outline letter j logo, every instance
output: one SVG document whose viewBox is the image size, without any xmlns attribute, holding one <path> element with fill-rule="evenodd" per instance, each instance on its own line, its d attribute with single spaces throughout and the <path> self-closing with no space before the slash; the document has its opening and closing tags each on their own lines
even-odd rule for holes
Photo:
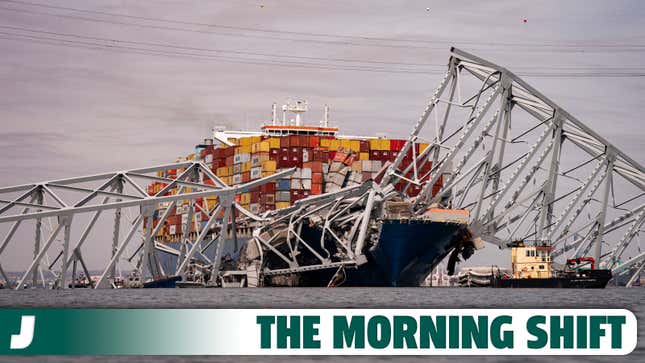
<svg viewBox="0 0 645 363">
<path fill-rule="evenodd" d="M 35 320 L 35 316 L 31 315 L 26 316 L 21 316 L 21 326 L 19 334 L 15 334 L 11 335 L 10 349 L 24 349 L 28 347 L 32 342 L 34 333 Z"/>
</svg>

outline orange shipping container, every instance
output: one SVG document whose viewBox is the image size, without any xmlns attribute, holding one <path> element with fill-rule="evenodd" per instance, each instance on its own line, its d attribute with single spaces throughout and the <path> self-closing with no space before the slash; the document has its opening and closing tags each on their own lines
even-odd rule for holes
<svg viewBox="0 0 645 363">
<path fill-rule="evenodd" d="M 311 194 L 313 195 L 317 195 L 322 194 L 322 184 L 320 183 L 315 183 L 317 184 L 312 184 L 311 190 Z"/>
<path fill-rule="evenodd" d="M 312 173 L 312 183 L 315 184 L 322 184 L 323 180 L 323 173 L 315 172 L 316 173 Z M 313 191 L 313 187 L 312 185 L 312 189 Z"/>
</svg>

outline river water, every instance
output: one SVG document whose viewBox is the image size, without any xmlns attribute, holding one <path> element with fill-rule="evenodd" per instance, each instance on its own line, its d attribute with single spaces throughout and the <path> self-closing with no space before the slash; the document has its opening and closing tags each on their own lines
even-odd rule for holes
<svg viewBox="0 0 645 363">
<path fill-rule="evenodd" d="M 645 362 L 645 310 L 643 303 L 645 296 L 645 288 L 616 288 L 600 290 L 548 289 L 430 288 L 340 288 L 334 289 L 300 288 L 224 289 L 188 289 L 56 290 L 26 290 L 16 291 L 0 290 L 0 308 L 218 308 L 452 308 L 627 308 L 636 315 L 638 322 L 638 345 L 635 351 L 626 357 L 589 357 L 573 356 L 551 357 L 279 357 L 124 357 L 120 356 L 92 357 L 22 357 L 0 358 L 0 362 L 147 362 L 321 362 L 345 361 L 364 362 L 405 362 L 409 361 L 420 362 L 436 361 L 441 362 L 527 362 L 556 361 L 563 363 L 587 361 L 592 362 Z"/>
</svg>

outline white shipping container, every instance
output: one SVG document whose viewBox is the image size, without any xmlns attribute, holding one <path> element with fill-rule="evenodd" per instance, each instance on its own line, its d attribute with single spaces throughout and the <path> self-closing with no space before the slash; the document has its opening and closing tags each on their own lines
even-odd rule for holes
<svg viewBox="0 0 645 363">
<path fill-rule="evenodd" d="M 312 170 L 309 168 L 303 168 L 301 171 L 301 179 L 311 179 L 312 177 Z"/>
<path fill-rule="evenodd" d="M 381 169 L 381 160 L 372 160 L 372 173 L 375 173 L 380 171 Z"/>
<path fill-rule="evenodd" d="M 302 179 L 302 189 L 307 190 L 311 190 L 312 186 L 312 183 L 311 179 Z"/>
<path fill-rule="evenodd" d="M 183 226 L 184 225 L 185 225 L 188 220 L 188 214 L 182 214 L 181 222 Z"/>
<path fill-rule="evenodd" d="M 323 163 L 322 165 L 322 169 L 323 173 L 327 174 L 329 171 L 329 164 L 327 163 Z"/>
<path fill-rule="evenodd" d="M 332 162 L 329 167 L 329 173 L 339 172 L 344 166 L 345 165 L 339 162 Z"/>
<path fill-rule="evenodd" d="M 250 154 L 248 153 L 243 153 L 239 154 L 236 155 L 239 155 L 240 161 L 241 163 L 250 161 Z"/>
<path fill-rule="evenodd" d="M 240 184 L 241 182 L 241 174 L 234 174 L 233 177 L 233 184 Z"/>
<path fill-rule="evenodd" d="M 361 160 L 361 167 L 362 171 L 367 172 L 372 172 L 375 170 L 372 170 L 373 165 L 373 161 L 371 160 Z"/>
<path fill-rule="evenodd" d="M 250 174 L 251 179 L 258 179 L 262 177 L 262 168 L 260 167 L 255 167 L 251 169 Z"/>
<path fill-rule="evenodd" d="M 300 179 L 302 174 L 300 173 L 302 172 L 300 168 L 296 168 L 296 170 L 292 173 L 290 177 L 293 179 Z"/>
<path fill-rule="evenodd" d="M 277 191 L 276 194 L 276 201 L 279 202 L 289 202 L 290 200 L 290 192 L 288 191 Z"/>
<path fill-rule="evenodd" d="M 302 184 L 301 179 L 291 179 L 291 187 L 292 191 L 293 189 L 297 190 L 302 189 Z"/>
<path fill-rule="evenodd" d="M 339 186 L 341 186 L 344 184 L 345 178 L 345 174 L 335 173 L 330 173 L 330 182 Z"/>
<path fill-rule="evenodd" d="M 241 159 L 241 155 L 243 154 L 235 154 L 233 160 L 234 164 L 238 164 L 242 162 Z"/>
<path fill-rule="evenodd" d="M 176 227 L 175 225 L 171 225 L 169 228 L 169 234 L 172 235 L 176 234 Z"/>
<path fill-rule="evenodd" d="M 302 161 L 304 162 L 308 162 L 310 161 L 310 157 L 308 149 L 303 149 L 302 152 Z"/>
</svg>

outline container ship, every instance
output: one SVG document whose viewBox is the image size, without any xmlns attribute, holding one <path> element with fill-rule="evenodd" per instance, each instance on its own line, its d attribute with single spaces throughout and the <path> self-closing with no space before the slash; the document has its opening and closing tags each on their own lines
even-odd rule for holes
<svg viewBox="0 0 645 363">
<path fill-rule="evenodd" d="M 296 168 L 290 177 L 267 183 L 235 196 L 235 203 L 255 216 L 287 210 L 302 200 L 380 181 L 387 165 L 395 160 L 405 145 L 406 140 L 381 137 L 340 136 L 338 127 L 329 127 L 329 110 L 326 106 L 323 119 L 316 125 L 304 125 L 301 115 L 308 109 L 306 101 L 295 101 L 282 106 L 282 122 L 278 118 L 278 109 L 274 103 L 271 122 L 263 125 L 259 131 L 230 131 L 214 128 L 212 137 L 197 145 L 194 152 L 188 155 L 185 160 L 199 161 L 207 165 L 220 180 L 229 185 L 236 185 L 256 180 L 286 169 Z M 361 256 L 362 261 L 348 268 L 339 261 L 342 248 L 333 242 L 311 243 L 312 249 L 298 257 L 301 265 L 316 255 L 330 255 L 330 266 L 341 267 L 313 269 L 295 274 L 269 274 L 258 284 L 274 286 L 325 286 L 336 284 L 355 286 L 419 286 L 438 262 L 453 250 L 468 256 L 473 252 L 464 252 L 464 241 L 469 240 L 467 211 L 452 211 L 435 208 L 419 218 L 407 215 L 410 206 L 407 200 L 418 195 L 422 187 L 398 181 L 394 186 L 398 202 L 388 202 L 381 205 L 378 227 L 371 226 L 372 241 Z M 188 200 L 173 207 L 156 237 L 158 259 L 164 271 L 173 271 L 177 263 L 177 257 L 185 246 L 181 241 L 189 214 Z M 229 231 L 229 236 L 234 235 L 235 242 L 227 243 L 222 264 L 232 272 L 249 266 L 249 261 L 259 257 L 254 243 L 246 243 L 253 238 L 254 218 L 241 218 L 236 221 L 236 231 Z M 214 197 L 195 200 L 196 208 L 188 235 L 195 235 L 200 223 L 205 224 L 208 217 L 205 211 L 211 210 L 218 200 Z M 311 223 L 300 230 L 300 239 L 311 241 L 320 240 L 324 228 L 315 226 Z M 403 169 L 430 145 L 416 142 L 402 158 Z M 282 261 L 265 257 L 259 269 L 288 270 L 289 266 Z M 213 259 L 216 244 L 210 244 L 196 255 L 196 261 Z M 168 184 L 155 182 L 148 186 L 148 193 L 154 195 Z M 169 170 L 157 176 L 174 179 L 184 170 Z M 285 243 L 274 242 L 270 249 L 292 253 Z M 428 162 L 419 166 L 418 175 L 429 174 L 432 164 Z M 188 273 L 192 281 L 196 271 L 206 275 L 213 272 L 191 267 Z M 442 187 L 442 177 L 432 187 L 433 195 Z M 164 210 L 163 204 L 155 213 L 154 225 Z M 234 284 L 240 282 L 234 277 L 229 279 Z M 287 112 L 296 117 L 287 120 Z M 204 184 L 212 182 L 204 177 Z M 183 282 L 189 286 L 194 282 Z"/>
</svg>

